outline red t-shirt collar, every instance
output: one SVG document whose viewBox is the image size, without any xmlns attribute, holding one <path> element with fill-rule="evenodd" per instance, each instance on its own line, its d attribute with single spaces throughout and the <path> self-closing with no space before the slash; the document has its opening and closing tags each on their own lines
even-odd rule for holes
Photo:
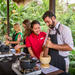
<svg viewBox="0 0 75 75">
<path fill-rule="evenodd" d="M 32 36 L 35 38 L 39 37 L 40 36 L 40 32 L 39 35 L 36 35 L 36 34 L 32 32 Z"/>
</svg>

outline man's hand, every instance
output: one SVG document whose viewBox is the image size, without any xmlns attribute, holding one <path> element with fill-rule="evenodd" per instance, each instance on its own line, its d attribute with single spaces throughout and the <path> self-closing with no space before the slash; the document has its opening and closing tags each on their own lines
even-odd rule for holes
<svg viewBox="0 0 75 75">
<path fill-rule="evenodd" d="M 45 45 L 46 47 L 51 48 L 53 47 L 53 43 L 51 42 L 50 38 L 48 38 Z"/>
<path fill-rule="evenodd" d="M 69 45 L 65 44 L 59 45 L 60 44 L 55 44 L 51 42 L 50 38 L 48 38 L 48 40 L 46 42 L 45 47 L 50 48 L 52 48 L 56 50 L 65 51 L 72 51 L 72 49 Z"/>
</svg>

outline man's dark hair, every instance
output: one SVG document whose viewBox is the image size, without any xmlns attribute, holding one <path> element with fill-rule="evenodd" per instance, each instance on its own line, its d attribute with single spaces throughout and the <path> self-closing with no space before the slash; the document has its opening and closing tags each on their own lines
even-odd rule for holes
<svg viewBox="0 0 75 75">
<path fill-rule="evenodd" d="M 46 11 L 43 16 L 42 15 L 43 20 L 47 17 L 52 18 L 54 15 L 55 19 L 57 17 L 50 11 Z"/>
<path fill-rule="evenodd" d="M 40 26 L 40 22 L 36 20 L 33 20 L 31 23 L 31 28 L 33 28 L 34 24 L 39 24 Z"/>
</svg>

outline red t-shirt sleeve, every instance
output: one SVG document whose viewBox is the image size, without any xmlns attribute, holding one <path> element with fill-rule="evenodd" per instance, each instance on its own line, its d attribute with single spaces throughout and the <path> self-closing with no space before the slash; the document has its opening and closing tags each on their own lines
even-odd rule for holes
<svg viewBox="0 0 75 75">
<path fill-rule="evenodd" d="M 31 45 L 29 37 L 26 37 L 26 47 L 31 47 Z"/>
</svg>

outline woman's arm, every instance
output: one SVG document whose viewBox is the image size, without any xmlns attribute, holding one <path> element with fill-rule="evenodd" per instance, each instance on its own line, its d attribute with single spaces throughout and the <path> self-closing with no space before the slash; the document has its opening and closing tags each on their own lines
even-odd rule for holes
<svg viewBox="0 0 75 75">
<path fill-rule="evenodd" d="M 29 37 L 27 35 L 26 42 L 26 46 L 28 49 L 29 54 L 30 52 L 31 57 L 33 57 L 37 58 L 33 52 L 31 42 Z"/>
<path fill-rule="evenodd" d="M 28 50 L 31 56 L 32 57 L 36 57 L 33 52 L 31 47 L 28 47 Z"/>
<path fill-rule="evenodd" d="M 21 40 L 21 35 L 19 33 L 17 40 L 18 41 L 9 41 L 10 44 L 19 44 Z"/>
<path fill-rule="evenodd" d="M 27 46 L 25 45 L 19 45 L 19 44 L 15 46 L 15 49 L 23 48 Z"/>
</svg>

